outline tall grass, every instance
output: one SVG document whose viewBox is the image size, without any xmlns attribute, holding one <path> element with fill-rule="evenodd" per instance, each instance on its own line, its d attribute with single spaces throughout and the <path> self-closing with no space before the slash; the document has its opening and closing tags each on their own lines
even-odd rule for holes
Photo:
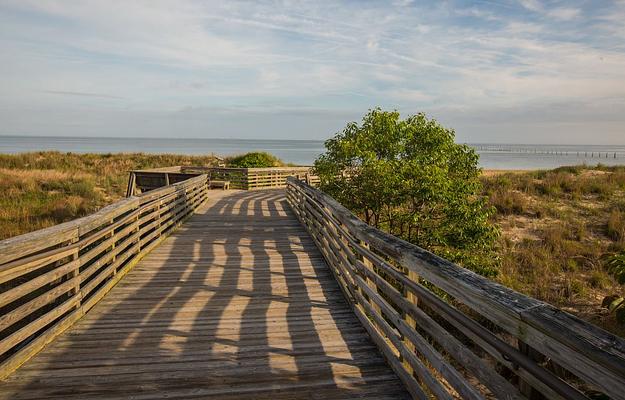
<svg viewBox="0 0 625 400">
<path fill-rule="evenodd" d="M 613 209 L 609 215 L 606 226 L 606 232 L 609 237 L 613 240 L 619 242 L 625 242 L 625 212 L 621 211 L 617 209 Z"/>
<path fill-rule="evenodd" d="M 12 155 L 0 154 L 0 240 L 50 226 L 86 215 L 105 205 L 123 197 L 125 193 L 129 170 L 180 165 L 217 165 L 215 156 L 192 156 L 167 154 L 159 155 L 150 155 L 141 153 L 125 154 L 83 154 L 52 152 L 36 152 Z"/>
<path fill-rule="evenodd" d="M 503 229 L 498 251 L 501 265 L 497 279 L 504 284 L 529 295 L 559 306 L 618 334 L 625 335 L 625 328 L 617 324 L 611 315 L 599 312 L 602 297 L 624 292 L 604 262 L 611 255 L 625 251 L 625 167 L 597 167 L 575 166 L 546 171 L 518 172 L 483 177 L 483 194 L 498 211 L 492 218 Z M 83 216 L 124 196 L 129 170 L 179 165 L 218 165 L 214 156 L 123 154 L 80 154 L 53 152 L 0 155 L 0 240 Z"/>
<path fill-rule="evenodd" d="M 482 177 L 484 193 L 497 211 L 494 220 L 502 229 L 499 251 L 501 267 L 497 278 L 504 284 L 538 299 L 552 303 L 621 335 L 625 335 L 625 327 L 619 325 L 613 317 L 601 309 L 601 301 L 605 296 L 622 293 L 625 288 L 618 283 L 606 264 L 606 258 L 625 250 L 625 167 L 599 167 L 576 166 L 544 171 L 506 173 Z"/>
</svg>

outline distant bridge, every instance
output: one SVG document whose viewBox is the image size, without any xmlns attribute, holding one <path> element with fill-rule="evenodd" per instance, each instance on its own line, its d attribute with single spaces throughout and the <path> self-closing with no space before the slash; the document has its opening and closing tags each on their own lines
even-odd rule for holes
<svg viewBox="0 0 625 400">
<path fill-rule="evenodd" d="M 0 399 L 222 398 L 227 399 L 357 398 L 582 399 L 597 392 L 615 399 L 625 399 L 625 341 L 555 308 L 517 293 L 365 224 L 328 196 L 302 181 L 316 182 L 308 172 L 283 169 L 260 171 L 179 167 L 163 170 L 133 171 L 129 184 L 129 197 L 84 218 L 0 242 Z M 212 180 L 233 180 L 235 172 L 246 189 L 252 189 L 249 181 L 263 182 L 260 190 L 209 190 Z"/>
</svg>

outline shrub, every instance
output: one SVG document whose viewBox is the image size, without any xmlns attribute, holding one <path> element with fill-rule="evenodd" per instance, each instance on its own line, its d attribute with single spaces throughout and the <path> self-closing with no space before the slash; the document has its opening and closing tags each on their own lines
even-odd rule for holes
<svg viewBox="0 0 625 400">
<path fill-rule="evenodd" d="M 601 289 L 605 288 L 609 283 L 609 279 L 608 278 L 605 274 L 605 272 L 598 271 L 594 271 L 591 275 L 589 279 L 589 283 L 591 287 Z"/>
<path fill-rule="evenodd" d="M 616 209 L 613 209 L 608 218 L 606 229 L 607 234 L 612 240 L 617 241 L 625 241 L 625 213 L 622 212 Z"/>
<path fill-rule="evenodd" d="M 580 174 L 583 170 L 589 168 L 585 165 L 576 165 L 572 166 L 566 166 L 558 167 L 552 170 L 553 172 L 558 173 L 567 173 L 576 175 Z"/>
<path fill-rule="evenodd" d="M 609 272 L 614 275 L 617 281 L 621 284 L 625 284 L 625 252 L 611 256 L 607 258 L 606 266 Z"/>
<path fill-rule="evenodd" d="M 499 213 L 506 215 L 515 214 L 519 215 L 524 213 L 527 207 L 527 199 L 520 193 L 516 191 L 502 190 L 497 190 L 490 195 L 490 204 L 496 208 Z"/>
<path fill-rule="evenodd" d="M 212 155 L 196 156 L 165 154 L 152 155 L 139 153 L 125 154 L 81 154 L 50 151 L 13 154 L 0 154 L 0 223 L 0 240 L 76 218 L 92 212 L 105 204 L 121 198 L 125 193 L 129 170 L 180 165 L 200 165 L 209 166 L 218 164 L 216 158 Z"/>
<path fill-rule="evenodd" d="M 227 160 L 227 164 L 229 167 L 240 168 L 256 168 L 277 167 L 286 165 L 280 159 L 268 153 L 264 152 L 252 152 L 233 157 Z"/>
<path fill-rule="evenodd" d="M 615 315 L 617 321 L 621 324 L 625 325 L 625 299 L 618 295 L 611 295 L 605 297 L 602 302 L 602 307 L 607 308 L 609 312 Z"/>
<path fill-rule="evenodd" d="M 454 132 L 421 114 L 414 115 L 401 120 L 398 111 L 390 112 L 374 109 L 364 116 L 362 124 L 350 123 L 333 138 L 325 142 L 326 152 L 315 161 L 314 167 L 322 189 L 371 224 L 386 231 L 485 275 L 495 275 L 497 259 L 492 252 L 499 231 L 488 222 L 493 210 L 479 194 L 482 189 L 479 177 L 478 156 L 471 147 L 454 143 Z"/>
</svg>

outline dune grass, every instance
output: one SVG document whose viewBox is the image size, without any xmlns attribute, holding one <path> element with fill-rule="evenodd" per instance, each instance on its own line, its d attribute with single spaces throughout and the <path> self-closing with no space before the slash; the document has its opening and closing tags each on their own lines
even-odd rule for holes
<svg viewBox="0 0 625 400">
<path fill-rule="evenodd" d="M 601 304 L 604 297 L 624 294 L 624 286 L 619 284 L 606 265 L 611 256 L 625 253 L 625 167 L 594 167 L 577 166 L 545 171 L 490 173 L 482 176 L 483 194 L 497 210 L 492 220 L 501 228 L 498 250 L 500 269 L 496 279 L 505 285 L 528 295 L 553 304 L 624 337 L 625 329 Z M 39 152 L 0 156 L 0 240 L 53 225 L 86 215 L 124 196 L 129 170 L 179 165 L 217 165 L 218 160 L 212 156 L 125 154 L 80 154 L 53 152 Z"/>
<path fill-rule="evenodd" d="M 499 242 L 499 254 L 502 262 L 497 280 L 505 285 L 534 297 L 553 304 L 625 337 L 625 329 L 607 309 L 601 307 L 602 300 L 608 295 L 623 294 L 624 288 L 606 268 L 606 261 L 611 256 L 625 251 L 625 167 L 597 167 L 575 166 L 546 171 L 514 172 L 499 174 L 489 174 L 483 177 L 484 193 L 497 210 L 494 220 L 503 232 Z"/>
<path fill-rule="evenodd" d="M 225 160 L 227 166 L 235 168 L 258 168 L 279 167 L 288 166 L 282 160 L 275 156 L 266 152 L 248 152 L 248 153 L 227 157 Z"/>
<path fill-rule="evenodd" d="M 57 224 L 89 214 L 105 205 L 122 198 L 125 194 L 129 170 L 181 165 L 218 165 L 215 156 L 192 156 L 167 154 L 153 155 L 139 153 L 125 154 L 84 154 L 53 152 L 34 152 L 0 156 L 0 240 Z"/>
</svg>

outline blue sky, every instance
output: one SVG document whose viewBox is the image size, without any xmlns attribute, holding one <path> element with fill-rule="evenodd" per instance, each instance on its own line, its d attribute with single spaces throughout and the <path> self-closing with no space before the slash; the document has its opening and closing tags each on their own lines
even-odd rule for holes
<svg viewBox="0 0 625 400">
<path fill-rule="evenodd" d="M 325 139 L 375 106 L 401 111 L 405 115 L 422 111 L 456 130 L 458 140 L 469 142 L 625 144 L 625 1 L 541 1 L 537 0 L 465 1 L 235 2 L 186 1 L 84 1 L 0 0 L 0 135 L 116 136 Z"/>
</svg>

